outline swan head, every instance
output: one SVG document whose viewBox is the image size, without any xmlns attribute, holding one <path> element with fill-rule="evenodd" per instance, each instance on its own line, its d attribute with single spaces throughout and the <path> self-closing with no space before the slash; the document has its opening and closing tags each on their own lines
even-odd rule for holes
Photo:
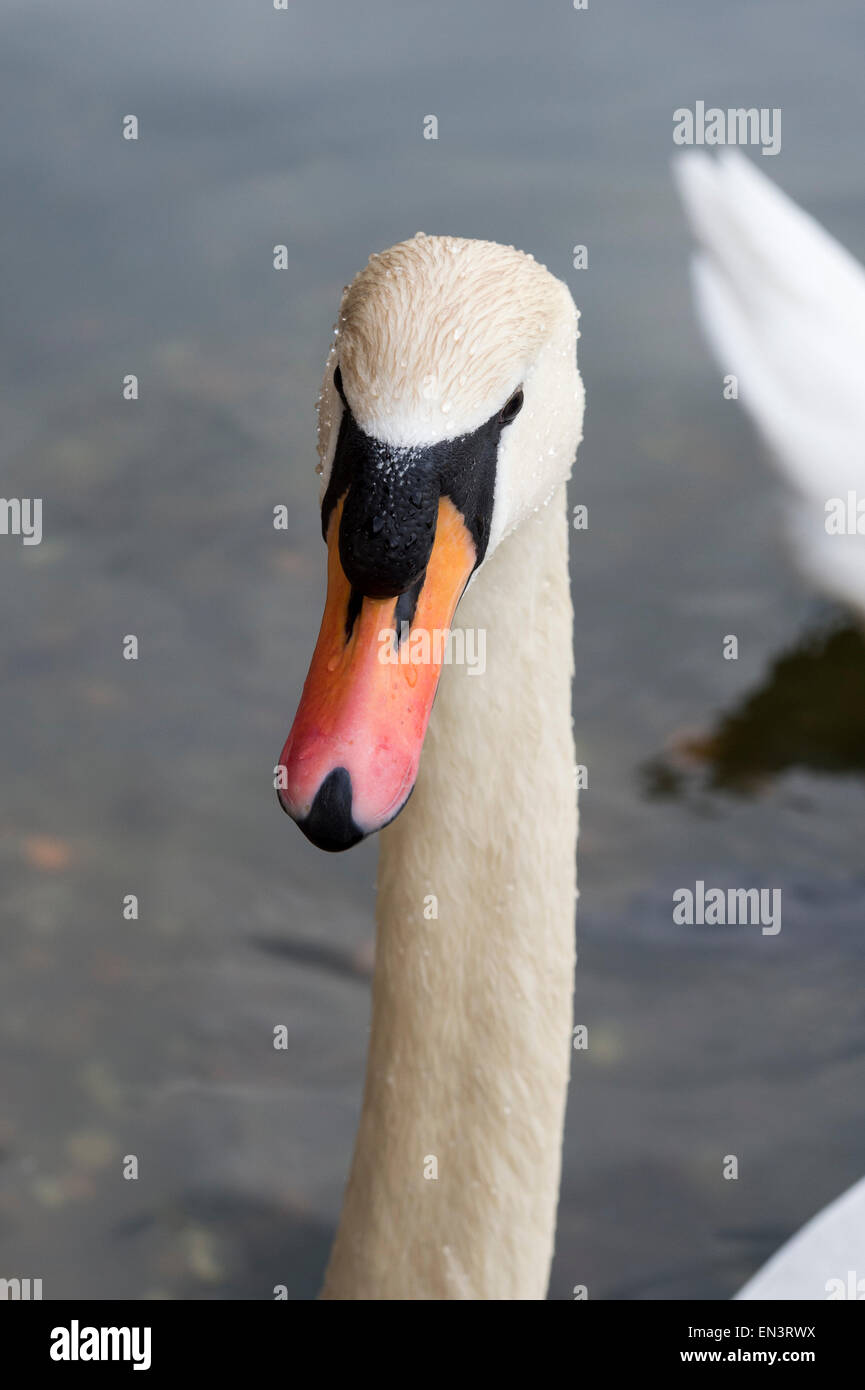
<svg viewBox="0 0 865 1390">
<path fill-rule="evenodd" d="M 399 660 L 400 646 L 418 626 L 432 634 L 447 632 L 462 594 L 507 535 L 547 502 L 569 476 L 582 427 L 583 391 L 576 364 L 577 312 L 567 287 L 530 256 L 496 243 L 420 235 L 371 258 L 344 293 L 318 407 L 322 532 L 328 548 L 328 588 L 323 622 L 298 711 L 279 763 L 279 801 L 313 843 L 326 850 L 343 850 L 395 818 L 412 791 L 441 666 L 441 642 L 429 641 L 430 660 L 423 665 Z"/>
</svg>

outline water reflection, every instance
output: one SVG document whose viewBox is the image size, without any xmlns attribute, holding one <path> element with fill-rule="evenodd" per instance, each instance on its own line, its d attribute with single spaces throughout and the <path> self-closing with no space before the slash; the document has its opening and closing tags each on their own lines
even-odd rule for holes
<svg viewBox="0 0 865 1390">
<path fill-rule="evenodd" d="M 839 622 L 809 630 L 791 647 L 772 661 L 761 684 L 742 698 L 736 706 L 719 717 L 714 727 L 704 735 L 679 737 L 669 752 L 644 764 L 641 771 L 645 795 L 651 799 L 683 796 L 692 788 L 696 774 L 703 789 L 749 796 L 763 789 L 769 780 L 795 768 L 824 774 L 848 776 L 865 775 L 865 638 L 859 626 Z"/>
</svg>

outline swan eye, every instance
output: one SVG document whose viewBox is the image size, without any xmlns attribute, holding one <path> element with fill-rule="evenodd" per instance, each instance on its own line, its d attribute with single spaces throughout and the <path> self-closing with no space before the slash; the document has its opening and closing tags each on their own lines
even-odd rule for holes
<svg viewBox="0 0 865 1390">
<path fill-rule="evenodd" d="M 333 382 L 335 389 L 345 405 L 346 401 L 343 389 L 341 370 L 338 365 L 334 373 Z"/>
<path fill-rule="evenodd" d="M 518 388 L 501 410 L 499 418 L 503 425 L 509 424 L 519 413 L 523 405 L 524 399 L 523 388 Z"/>
</svg>

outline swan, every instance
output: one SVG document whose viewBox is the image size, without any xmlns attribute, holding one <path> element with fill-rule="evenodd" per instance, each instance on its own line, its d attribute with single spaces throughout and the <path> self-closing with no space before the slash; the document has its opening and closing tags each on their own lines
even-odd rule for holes
<svg viewBox="0 0 865 1390">
<path fill-rule="evenodd" d="M 814 584 L 865 617 L 865 270 L 819 223 L 787 197 L 741 153 L 729 149 L 715 159 L 694 150 L 675 159 L 673 173 L 699 248 L 692 262 L 694 290 L 700 321 L 723 371 L 737 375 L 741 401 L 770 447 L 770 452 L 788 486 L 789 532 L 797 565 Z"/>
<path fill-rule="evenodd" d="M 372 257 L 344 292 L 319 402 L 320 503 L 329 566 L 324 616 L 298 710 L 277 766 L 280 804 L 315 846 L 340 851 L 381 830 L 371 1027 L 363 1102 L 343 1206 L 321 1296 L 336 1300 L 544 1299 L 553 1247 L 572 1032 L 577 816 L 571 701 L 573 654 L 566 487 L 582 430 L 584 394 L 576 363 L 577 311 L 568 288 L 528 254 L 491 242 L 421 234 Z M 409 660 L 415 635 L 449 630 L 458 602 L 463 630 L 486 634 L 486 667 L 482 675 L 456 665 L 443 670 L 441 646 L 430 645 L 428 659 Z"/>
<path fill-rule="evenodd" d="M 865 270 L 833 237 L 739 153 L 729 150 L 715 160 L 697 151 L 678 157 L 672 170 L 699 248 L 691 267 L 699 318 L 722 369 L 738 376 L 742 401 L 761 432 L 788 487 L 789 532 L 799 567 L 819 587 L 865 618 L 865 516 L 859 517 L 859 500 L 865 509 Z M 865 1297 L 865 1182 L 863 1178 L 820 1211 L 754 1274 L 735 1297 L 748 1301 L 769 1299 L 806 1300 Z M 830 524 L 840 512 L 847 524 L 840 531 Z"/>
</svg>

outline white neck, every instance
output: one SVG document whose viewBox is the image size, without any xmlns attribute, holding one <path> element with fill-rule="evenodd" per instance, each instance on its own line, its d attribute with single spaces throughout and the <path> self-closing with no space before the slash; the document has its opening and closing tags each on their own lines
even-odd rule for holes
<svg viewBox="0 0 865 1390">
<path fill-rule="evenodd" d="M 381 834 L 371 1036 L 363 1107 L 344 1207 L 321 1297 L 333 1299 L 544 1299 L 553 1245 L 571 1040 L 577 819 L 571 710 L 572 631 L 565 487 L 501 544 L 464 598 L 456 619 L 458 627 L 486 629 L 486 673 L 474 676 L 458 667 L 444 669 L 413 798 L 398 819 Z M 431 894 L 437 901 L 437 920 L 429 914 Z"/>
</svg>

